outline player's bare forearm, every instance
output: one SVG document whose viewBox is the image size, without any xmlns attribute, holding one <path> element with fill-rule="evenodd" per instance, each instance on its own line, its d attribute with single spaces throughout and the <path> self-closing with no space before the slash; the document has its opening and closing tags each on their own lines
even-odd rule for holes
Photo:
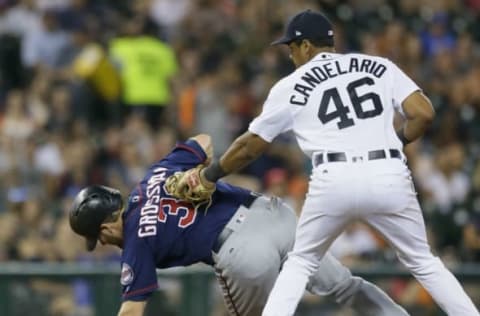
<svg viewBox="0 0 480 316">
<path fill-rule="evenodd" d="M 402 127 L 397 133 L 404 144 L 407 144 L 416 140 L 422 136 L 431 124 L 434 118 L 435 114 L 433 107 L 429 99 L 424 94 L 418 91 L 406 98 L 402 105 L 407 119 Z"/>
<path fill-rule="evenodd" d="M 118 313 L 118 316 L 142 316 L 146 305 L 146 301 L 127 301 L 123 302 L 120 309 Z"/>
<path fill-rule="evenodd" d="M 203 172 L 203 174 L 207 180 L 213 182 L 226 175 L 241 169 L 256 159 L 265 151 L 269 144 L 269 143 L 257 135 L 249 132 L 245 132 L 234 141 L 217 163 L 214 163 L 208 167 Z"/>
<path fill-rule="evenodd" d="M 241 169 L 256 159 L 265 151 L 269 144 L 259 136 L 250 132 L 246 132 L 238 137 L 232 144 L 221 158 L 220 161 L 220 165 L 224 171 L 228 174 L 237 171 Z"/>
</svg>

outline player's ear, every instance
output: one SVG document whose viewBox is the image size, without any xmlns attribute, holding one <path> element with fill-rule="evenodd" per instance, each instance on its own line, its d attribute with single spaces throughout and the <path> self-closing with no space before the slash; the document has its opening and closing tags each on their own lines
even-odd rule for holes
<svg viewBox="0 0 480 316">
<path fill-rule="evenodd" d="M 306 47 L 310 47 L 311 45 L 311 43 L 309 39 L 304 39 L 302 42 L 302 44 L 306 46 Z"/>
<path fill-rule="evenodd" d="M 100 230 L 100 235 L 103 234 L 108 234 L 111 230 L 111 226 L 110 228 L 111 223 L 103 223 L 102 225 L 101 223 Z"/>
<path fill-rule="evenodd" d="M 99 242 L 103 245 L 105 245 L 106 244 L 108 240 L 109 232 L 108 226 L 107 226 L 104 224 L 103 223 L 100 227 L 100 231 L 98 236 L 97 238 Z"/>
<path fill-rule="evenodd" d="M 108 236 L 115 235 L 117 230 L 119 229 L 117 223 L 115 222 L 104 222 L 106 223 L 102 223 L 100 227 L 100 234 L 104 234 Z"/>
<path fill-rule="evenodd" d="M 304 39 L 300 44 L 300 49 L 310 58 L 314 56 L 314 47 L 310 40 L 306 39 Z"/>
<path fill-rule="evenodd" d="M 303 49 L 307 47 L 306 46 L 308 41 L 309 40 L 303 39 L 302 40 L 297 42 L 297 45 L 299 49 Z"/>
</svg>

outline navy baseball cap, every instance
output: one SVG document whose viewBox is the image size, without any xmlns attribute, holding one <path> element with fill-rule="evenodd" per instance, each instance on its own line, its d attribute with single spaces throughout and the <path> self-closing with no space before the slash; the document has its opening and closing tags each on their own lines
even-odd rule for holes
<svg viewBox="0 0 480 316">
<path fill-rule="evenodd" d="M 331 22 L 323 14 L 309 10 L 305 10 L 295 15 L 288 23 L 283 37 L 271 43 L 271 45 L 284 44 L 288 44 L 294 41 L 304 39 L 312 39 L 325 40 L 327 45 L 333 46 L 333 27 Z"/>
</svg>

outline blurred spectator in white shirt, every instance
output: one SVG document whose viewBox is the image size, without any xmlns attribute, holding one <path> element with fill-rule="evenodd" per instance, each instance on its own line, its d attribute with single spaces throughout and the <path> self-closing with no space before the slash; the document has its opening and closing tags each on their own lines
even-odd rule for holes
<svg viewBox="0 0 480 316">
<path fill-rule="evenodd" d="M 175 31 L 177 32 L 179 31 L 178 24 L 182 22 L 185 17 L 190 11 L 193 1 L 189 0 L 151 0 L 150 16 L 155 23 L 164 28 L 165 33 L 167 38 L 171 37 Z"/>
<path fill-rule="evenodd" d="M 40 12 L 36 9 L 34 4 L 34 0 L 20 0 L 17 5 L 7 10 L 2 20 L 3 21 L 0 27 L 0 33 L 7 33 L 15 35 L 22 37 L 41 28 L 41 16 Z"/>
<path fill-rule="evenodd" d="M 58 27 L 57 19 L 54 12 L 50 11 L 46 11 L 42 17 L 42 24 L 40 28 L 35 31 L 26 34 L 23 40 L 22 47 L 22 61 L 25 66 L 34 68 L 43 67 L 54 69 L 62 66 L 62 52 L 66 51 L 70 44 L 70 36 Z"/>
</svg>

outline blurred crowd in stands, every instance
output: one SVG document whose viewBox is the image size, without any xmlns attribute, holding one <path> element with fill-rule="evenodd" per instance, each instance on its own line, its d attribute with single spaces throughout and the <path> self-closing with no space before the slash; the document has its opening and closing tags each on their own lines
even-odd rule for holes
<svg viewBox="0 0 480 316">
<path fill-rule="evenodd" d="M 0 0 L 0 260 L 43 261 L 118 260 L 118 252 L 108 248 L 87 255 L 83 242 L 70 233 L 66 214 L 72 198 L 85 185 L 100 183 L 119 188 L 125 194 L 134 186 L 150 163 L 163 157 L 176 143 L 198 133 L 209 133 L 213 138 L 215 153 L 221 155 L 235 137 L 246 130 L 251 119 L 259 113 L 269 88 L 280 78 L 294 69 L 286 49 L 268 45 L 282 33 L 285 21 L 296 12 L 307 8 L 323 10 L 335 24 L 337 52 L 362 52 L 390 58 L 413 78 L 432 100 L 437 113 L 433 127 L 423 139 L 408 146 L 406 151 L 424 213 L 433 249 L 450 264 L 480 261 L 480 0 L 91 0 Z M 240 173 L 227 180 L 257 190 L 284 197 L 295 209 L 300 210 L 307 185 L 310 161 L 298 150 L 293 135 L 284 135 L 275 141 L 270 151 Z M 362 224 L 354 224 L 331 246 L 334 254 L 353 266 L 371 262 L 396 262 L 395 256 L 381 237 Z"/>
</svg>

